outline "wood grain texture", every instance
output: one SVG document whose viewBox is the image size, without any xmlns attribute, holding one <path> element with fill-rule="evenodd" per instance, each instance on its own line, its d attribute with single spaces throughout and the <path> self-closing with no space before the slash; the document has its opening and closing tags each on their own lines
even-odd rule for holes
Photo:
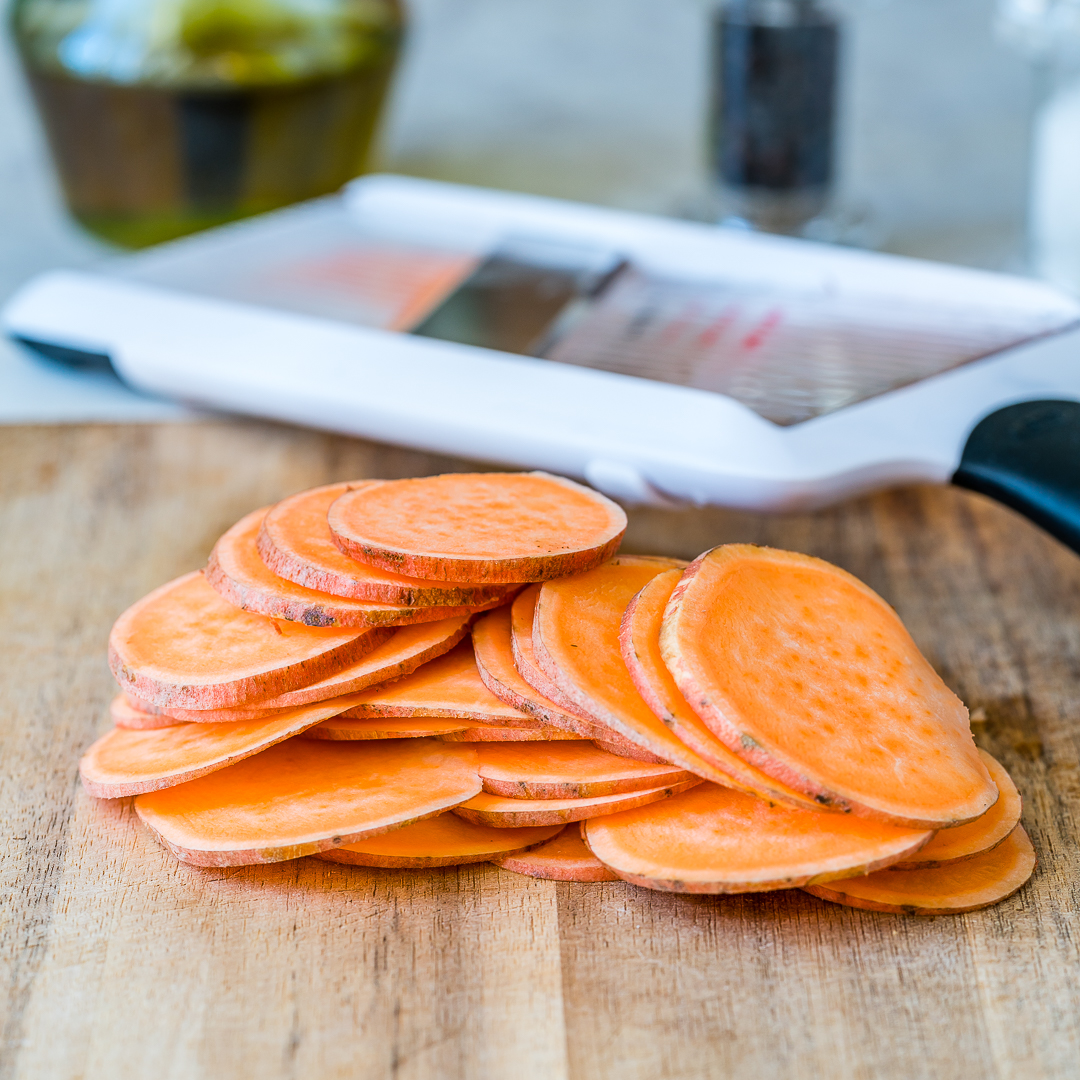
<svg viewBox="0 0 1080 1080">
<path fill-rule="evenodd" d="M 882 1080 L 1061 1077 L 1080 1075 L 1080 850 L 1080 560 L 1015 515 L 967 492 L 927 488 L 897 490 L 814 515 L 766 518 L 720 511 L 634 512 L 625 549 L 690 557 L 716 543 L 742 539 L 801 550 L 832 560 L 866 580 L 895 605 L 928 657 L 975 712 L 977 740 L 1009 768 L 1026 800 L 1024 819 L 1042 859 L 1036 877 L 1018 896 L 987 912 L 928 920 L 842 909 L 797 892 L 720 899 L 651 893 L 619 883 L 588 885 L 536 881 L 483 865 L 425 871 L 366 870 L 307 859 L 274 866 L 205 871 L 178 865 L 138 826 L 128 801 L 96 804 L 76 783 L 78 754 L 105 728 L 112 687 L 104 656 L 110 623 L 127 604 L 170 577 L 201 565 L 218 534 L 245 512 L 306 486 L 359 477 L 419 475 L 473 464 L 272 425 L 212 421 L 191 425 L 0 428 L 0 930 L 0 1080 L 255 1077 L 631 1080 L 785 1076 Z"/>
</svg>

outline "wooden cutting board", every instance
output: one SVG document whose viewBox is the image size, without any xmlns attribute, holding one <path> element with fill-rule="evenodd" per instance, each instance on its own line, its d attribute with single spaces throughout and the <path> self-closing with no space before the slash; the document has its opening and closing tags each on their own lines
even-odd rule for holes
<svg viewBox="0 0 1080 1080">
<path fill-rule="evenodd" d="M 1016 777 L 1041 865 L 1020 894 L 990 911 L 933 920 L 832 907 L 798 891 L 723 899 L 650 893 L 624 884 L 580 885 L 534 881 L 485 865 L 429 871 L 376 871 L 307 860 L 254 868 L 200 870 L 176 864 L 137 823 L 128 802 L 97 803 L 80 791 L 77 756 L 105 727 L 113 686 L 104 661 L 108 628 L 121 609 L 154 586 L 203 563 L 216 536 L 244 512 L 307 486 L 353 477 L 411 475 L 464 467 L 462 462 L 351 440 L 259 424 L 210 422 L 174 425 L 0 428 L 0 905 L 2 987 L 0 1077 L 185 1080 L 198 1077 L 561 1080 L 758 1077 L 956 1080 L 1080 1076 L 1080 851 L 1080 560 L 1013 514 L 969 493 L 929 488 L 897 490 L 813 515 L 767 518 L 711 510 L 633 513 L 625 549 L 690 557 L 718 542 L 755 541 L 818 554 L 859 575 L 894 604 L 931 661 L 972 708 L 976 736 Z"/>
</svg>

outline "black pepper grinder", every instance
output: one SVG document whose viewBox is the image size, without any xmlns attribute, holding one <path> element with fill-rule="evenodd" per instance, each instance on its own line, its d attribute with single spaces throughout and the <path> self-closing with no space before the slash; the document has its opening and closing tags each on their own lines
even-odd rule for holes
<svg viewBox="0 0 1080 1080">
<path fill-rule="evenodd" d="M 826 208 L 833 178 L 840 29 L 839 19 L 817 0 L 726 0 L 714 16 L 712 70 L 713 74 L 712 155 L 725 222 L 770 232 L 797 234 Z"/>
</svg>

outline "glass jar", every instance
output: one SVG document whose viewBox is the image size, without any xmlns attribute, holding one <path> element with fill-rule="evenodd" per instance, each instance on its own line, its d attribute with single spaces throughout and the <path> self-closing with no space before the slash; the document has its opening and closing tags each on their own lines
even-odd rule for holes
<svg viewBox="0 0 1080 1080">
<path fill-rule="evenodd" d="M 21 59 L 41 115 L 69 208 L 88 229 L 120 245 L 139 247 L 334 191 L 362 170 L 402 38 L 403 14 L 398 0 L 16 0 L 12 24 Z"/>
</svg>

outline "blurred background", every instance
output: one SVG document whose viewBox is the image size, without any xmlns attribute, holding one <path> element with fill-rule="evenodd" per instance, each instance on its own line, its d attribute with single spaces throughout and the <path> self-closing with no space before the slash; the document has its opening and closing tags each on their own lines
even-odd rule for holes
<svg viewBox="0 0 1080 1080">
<path fill-rule="evenodd" d="M 1066 45 L 1080 39 L 1074 0 L 821 0 L 841 24 L 832 197 L 821 238 L 990 269 L 1039 275 L 1080 290 L 1080 212 L 1073 212 L 1073 191 L 1080 182 L 1080 98 L 1070 107 L 1069 73 L 1076 66 Z M 403 5 L 408 28 L 379 125 L 368 168 L 546 195 L 699 220 L 723 218 L 710 159 L 715 73 L 712 26 L 718 4 L 703 0 L 409 0 Z M 86 265 L 115 250 L 73 222 L 66 210 L 40 122 L 18 62 L 10 13 L 0 44 L 0 302 L 34 273 L 52 267 Z M 1061 215 L 1077 217 L 1076 239 L 1056 265 L 1040 248 L 1039 233 L 1065 236 Z M 35 0 L 47 10 L 74 11 L 82 0 Z M 102 11 L 156 0 L 95 0 Z M 0 342 L 0 365 L 15 363 L 10 345 Z M 1033 193 L 1042 192 L 1042 208 L 1032 212 Z M 1058 179 L 1047 185 L 1047 162 Z M 766 6 L 783 0 L 741 0 Z"/>
<path fill-rule="evenodd" d="M 706 140 L 709 106 L 709 5 L 699 0 L 408 0 L 410 29 L 378 141 L 375 167 L 397 172 L 551 195 L 665 214 L 701 217 L 710 212 Z M 846 21 L 841 60 L 837 185 L 844 212 L 869 220 L 869 240 L 884 249 L 996 269 L 1023 270 L 1033 120 L 1037 98 L 1036 69 L 995 31 L 995 0 L 864 0 L 843 5 Z M 39 126 L 7 35 L 0 54 L 0 288 L 4 296 L 37 269 L 92 261 L 103 248 L 68 221 Z"/>
</svg>

